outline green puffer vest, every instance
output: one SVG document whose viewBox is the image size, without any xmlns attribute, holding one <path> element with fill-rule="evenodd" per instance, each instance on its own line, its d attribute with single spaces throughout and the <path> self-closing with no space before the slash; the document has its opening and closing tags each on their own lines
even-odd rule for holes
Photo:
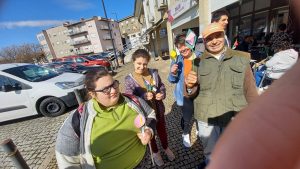
<svg viewBox="0 0 300 169">
<path fill-rule="evenodd" d="M 198 96 L 194 99 L 195 119 L 214 125 L 222 126 L 226 126 L 234 115 L 247 105 L 247 102 L 244 93 L 244 83 L 245 73 L 246 69 L 250 62 L 250 56 L 248 53 L 237 51 L 231 49 L 227 49 L 224 55 L 224 59 L 221 61 L 212 56 L 206 51 L 202 54 L 201 60 L 195 61 L 193 69 L 197 72 L 199 83 L 200 81 L 200 88 Z"/>
</svg>

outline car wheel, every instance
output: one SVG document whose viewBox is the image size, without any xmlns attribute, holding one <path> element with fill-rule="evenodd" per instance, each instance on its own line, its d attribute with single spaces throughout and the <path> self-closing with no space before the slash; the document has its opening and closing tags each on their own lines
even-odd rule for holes
<svg viewBox="0 0 300 169">
<path fill-rule="evenodd" d="M 66 109 L 64 102 L 59 99 L 55 97 L 48 97 L 41 102 L 39 106 L 40 113 L 47 117 L 55 117 L 60 115 L 64 113 Z"/>
</svg>

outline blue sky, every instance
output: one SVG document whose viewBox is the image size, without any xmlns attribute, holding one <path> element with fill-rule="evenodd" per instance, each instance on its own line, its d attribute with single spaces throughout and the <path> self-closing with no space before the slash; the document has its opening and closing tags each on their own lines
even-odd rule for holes
<svg viewBox="0 0 300 169">
<path fill-rule="evenodd" d="M 13 45 L 18 45 L 26 43 L 38 43 L 35 35 L 45 29 L 61 24 L 66 21 L 77 21 L 81 18 L 90 18 L 93 16 L 104 16 L 101 0 L 0 0 L 0 49 Z M 104 0 L 108 17 L 116 20 L 116 13 L 119 20 L 130 15 L 133 15 L 134 9 L 134 0 Z"/>
</svg>

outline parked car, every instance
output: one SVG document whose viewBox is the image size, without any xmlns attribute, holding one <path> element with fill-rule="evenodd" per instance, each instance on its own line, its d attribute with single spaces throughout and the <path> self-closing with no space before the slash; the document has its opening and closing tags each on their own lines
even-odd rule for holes
<svg viewBox="0 0 300 169">
<path fill-rule="evenodd" d="M 108 70 L 112 69 L 110 68 L 110 64 L 107 60 L 103 59 L 99 59 L 97 60 L 81 56 L 68 56 L 60 58 L 52 59 L 52 62 L 71 62 L 80 64 L 84 66 L 93 66 L 98 65 L 103 66 L 107 68 Z"/>
<path fill-rule="evenodd" d="M 69 72 L 70 73 L 77 73 L 86 74 L 87 72 L 87 71 L 95 69 L 106 69 L 106 67 L 97 65 L 93 66 L 84 66 L 76 63 L 70 62 L 55 62 L 53 63 L 49 63 L 42 66 L 50 69 L 59 73 Z"/>
<path fill-rule="evenodd" d="M 74 93 L 74 89 L 83 90 L 83 85 L 84 75 L 76 73 L 64 73 L 60 74 L 43 67 L 31 64 L 19 63 L 12 64 L 0 64 L 0 96 L 1 100 L 0 109 L 0 122 L 29 116 L 37 114 L 41 114 L 48 117 L 54 117 L 65 113 L 67 107 L 71 107 L 77 104 L 76 98 Z"/>
<path fill-rule="evenodd" d="M 109 61 L 113 61 L 115 58 L 114 52 L 103 52 L 93 55 L 89 55 L 89 57 L 96 59 L 107 59 Z"/>
</svg>

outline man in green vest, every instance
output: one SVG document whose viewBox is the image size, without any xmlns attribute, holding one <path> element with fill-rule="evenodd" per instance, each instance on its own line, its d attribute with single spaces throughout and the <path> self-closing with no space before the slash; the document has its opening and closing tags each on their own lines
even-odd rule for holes
<svg viewBox="0 0 300 169">
<path fill-rule="evenodd" d="M 202 168 L 208 163 L 210 154 L 217 140 L 228 123 L 232 120 L 235 115 L 257 96 L 258 96 L 253 75 L 250 66 L 250 55 L 251 54 L 239 51 L 235 51 L 225 46 L 224 29 L 219 23 L 212 23 L 206 27 L 202 33 L 204 40 L 205 50 L 200 59 L 194 61 L 193 71 L 190 72 L 185 80 L 188 95 L 194 99 L 194 115 L 198 122 L 198 135 L 203 145 L 205 160 L 201 165 Z"/>
</svg>

